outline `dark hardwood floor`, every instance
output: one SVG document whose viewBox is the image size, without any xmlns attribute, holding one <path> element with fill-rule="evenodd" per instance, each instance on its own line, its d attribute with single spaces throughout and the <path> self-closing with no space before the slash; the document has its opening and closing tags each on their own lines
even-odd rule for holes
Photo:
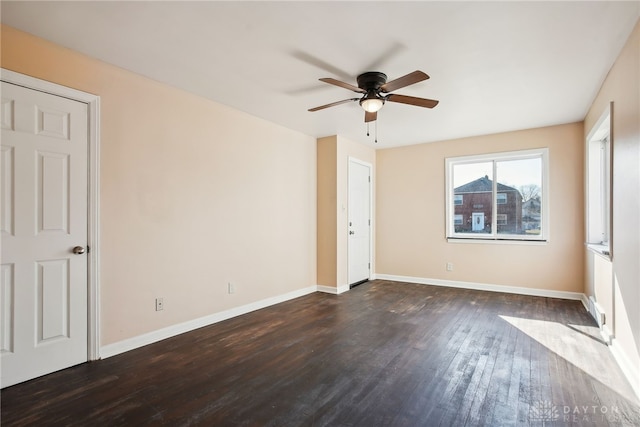
<svg viewBox="0 0 640 427">
<path fill-rule="evenodd" d="M 316 293 L 223 322 L 100 361 L 85 364 L 5 389 L 1 393 L 2 426 L 32 425 L 115 426 L 168 425 L 283 426 L 402 426 L 621 425 L 640 426 L 640 408 L 581 302 L 373 280 L 339 296 Z"/>
</svg>

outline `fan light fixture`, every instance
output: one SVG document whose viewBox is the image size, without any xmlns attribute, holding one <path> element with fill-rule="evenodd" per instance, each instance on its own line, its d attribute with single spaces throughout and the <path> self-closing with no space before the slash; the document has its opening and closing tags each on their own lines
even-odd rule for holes
<svg viewBox="0 0 640 427">
<path fill-rule="evenodd" d="M 363 109 L 367 112 L 372 113 L 379 111 L 382 107 L 384 103 L 384 100 L 374 94 L 367 94 L 364 98 L 360 100 L 360 104 Z"/>
</svg>

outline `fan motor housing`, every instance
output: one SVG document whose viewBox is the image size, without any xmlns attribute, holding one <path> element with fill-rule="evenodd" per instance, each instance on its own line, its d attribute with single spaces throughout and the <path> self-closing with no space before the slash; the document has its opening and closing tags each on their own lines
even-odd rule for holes
<svg viewBox="0 0 640 427">
<path fill-rule="evenodd" d="M 386 84 L 387 78 L 386 74 L 379 72 L 367 72 L 358 76 L 357 79 L 358 87 L 368 92 L 373 91 L 378 91 L 382 85 Z"/>
</svg>

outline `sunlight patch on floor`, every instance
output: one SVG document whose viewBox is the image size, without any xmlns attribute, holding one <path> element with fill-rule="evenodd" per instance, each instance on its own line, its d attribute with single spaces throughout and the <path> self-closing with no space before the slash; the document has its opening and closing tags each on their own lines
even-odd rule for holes
<svg viewBox="0 0 640 427">
<path fill-rule="evenodd" d="M 577 367 L 603 384 L 614 390 L 632 402 L 636 401 L 634 393 L 630 386 L 622 375 L 608 349 L 600 337 L 597 327 L 570 324 L 566 325 L 556 322 L 515 317 L 499 315 L 501 318 L 544 346 L 548 349 Z"/>
</svg>

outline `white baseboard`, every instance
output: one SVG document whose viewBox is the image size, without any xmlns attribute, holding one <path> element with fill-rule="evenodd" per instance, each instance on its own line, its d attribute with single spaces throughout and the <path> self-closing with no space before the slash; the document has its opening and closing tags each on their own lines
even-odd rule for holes
<svg viewBox="0 0 640 427">
<path fill-rule="evenodd" d="M 589 310 L 590 305 L 589 303 L 589 299 L 584 292 L 581 296 L 581 301 L 586 311 L 590 312 L 590 308 Z"/>
<path fill-rule="evenodd" d="M 102 358 L 107 358 L 187 332 L 222 321 L 244 314 L 283 302 L 309 294 L 317 291 L 318 286 L 310 286 L 301 289 L 265 299 L 189 321 L 174 325 L 101 347 L 99 357 Z"/>
<path fill-rule="evenodd" d="M 612 343 L 609 347 L 616 361 L 620 367 L 623 373 L 629 382 L 636 396 L 640 400 L 640 372 L 637 366 L 630 361 L 623 350 L 619 345 L 616 339 L 612 339 Z"/>
<path fill-rule="evenodd" d="M 586 297 L 583 293 L 542 289 L 520 287 L 481 283 L 456 281 L 405 276 L 382 274 L 377 273 L 376 276 L 378 280 L 387 280 L 412 283 L 428 285 L 433 285 L 457 288 L 507 293 L 565 299 L 574 300 L 578 300 L 585 304 Z"/>
<path fill-rule="evenodd" d="M 317 285 L 317 291 L 320 292 L 338 295 L 348 291 L 350 289 L 348 285 L 337 287 L 325 286 L 321 285 Z"/>
<path fill-rule="evenodd" d="M 612 345 L 613 341 L 615 337 L 613 333 L 607 324 L 604 324 L 600 329 L 600 333 L 602 338 L 607 345 Z"/>
<path fill-rule="evenodd" d="M 598 304 L 593 296 L 588 297 L 588 310 L 591 315 L 597 323 L 599 328 L 602 328 L 606 323 L 606 316 L 603 308 Z"/>
</svg>

